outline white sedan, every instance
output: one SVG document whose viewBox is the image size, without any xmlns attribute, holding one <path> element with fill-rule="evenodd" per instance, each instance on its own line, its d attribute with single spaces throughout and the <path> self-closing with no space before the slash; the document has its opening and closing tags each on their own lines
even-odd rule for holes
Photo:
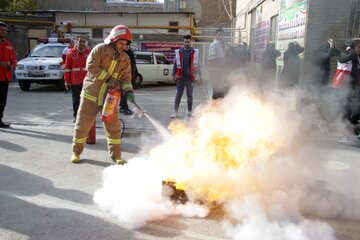
<svg viewBox="0 0 360 240">
<path fill-rule="evenodd" d="M 137 79 L 133 84 L 134 88 L 137 88 L 141 86 L 141 84 L 152 83 L 175 83 L 172 76 L 173 64 L 167 59 L 165 55 L 161 53 L 151 52 L 147 52 L 135 51 L 134 54 L 136 60 L 137 68 L 139 73 L 139 77 Z"/>
<path fill-rule="evenodd" d="M 67 46 L 63 43 L 47 43 L 37 45 L 33 51 L 24 59 L 18 62 L 15 72 L 16 77 L 18 81 L 20 88 L 24 91 L 28 91 L 32 83 L 45 84 L 53 84 L 58 85 L 60 89 L 64 89 L 64 79 L 63 81 L 64 68 L 62 62 L 63 61 L 61 57 L 63 49 Z"/>
</svg>

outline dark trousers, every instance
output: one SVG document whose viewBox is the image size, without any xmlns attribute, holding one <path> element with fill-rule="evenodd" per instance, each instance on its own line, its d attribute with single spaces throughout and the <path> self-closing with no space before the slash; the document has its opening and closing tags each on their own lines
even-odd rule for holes
<svg viewBox="0 0 360 240">
<path fill-rule="evenodd" d="M 75 119 L 77 116 L 78 109 L 80 104 L 80 96 L 82 89 L 82 85 L 72 85 L 71 88 L 72 94 L 73 110 L 73 115 Z"/>
<path fill-rule="evenodd" d="M 124 92 L 121 92 L 121 96 L 119 105 L 120 107 L 121 108 L 125 110 L 128 110 L 129 109 L 127 101 L 127 98 Z"/>
<path fill-rule="evenodd" d="M 193 101 L 193 96 L 194 82 L 190 80 L 181 80 L 177 81 L 176 89 L 175 106 L 174 108 L 175 112 L 178 112 L 179 107 L 184 90 L 186 87 L 187 101 L 187 106 L 189 113 L 192 109 Z"/>
<path fill-rule="evenodd" d="M 0 119 L 3 118 L 3 113 L 7 102 L 7 98 L 9 82 L 7 81 L 0 81 Z"/>
<path fill-rule="evenodd" d="M 225 73 L 224 74 L 224 69 L 222 69 L 215 67 L 217 68 L 210 68 L 209 71 L 210 76 L 209 76 L 212 86 L 213 91 L 212 98 L 213 99 L 224 98 L 226 95 L 228 91 L 229 86 L 228 88 L 227 77 Z"/>
</svg>

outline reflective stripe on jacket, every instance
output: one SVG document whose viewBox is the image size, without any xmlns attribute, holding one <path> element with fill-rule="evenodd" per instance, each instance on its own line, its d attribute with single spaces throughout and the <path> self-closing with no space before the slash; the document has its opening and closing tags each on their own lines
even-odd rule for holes
<svg viewBox="0 0 360 240">
<path fill-rule="evenodd" d="M 86 75 L 86 62 L 88 55 L 89 57 L 90 50 L 86 48 L 84 49 L 83 53 L 79 54 L 78 49 L 74 48 L 67 53 L 66 58 L 65 65 L 64 78 L 65 82 L 66 82 L 72 85 L 82 85 L 85 77 Z"/>
<path fill-rule="evenodd" d="M 190 80 L 194 81 L 196 78 L 196 73 L 198 72 L 199 54 L 199 50 L 197 49 L 191 48 L 190 51 Z M 181 79 L 182 73 L 184 67 L 183 60 L 184 48 L 179 48 L 181 49 L 175 50 L 175 58 L 176 68 L 175 75 L 176 79 Z"/>
<path fill-rule="evenodd" d="M 96 101 L 99 106 L 103 105 L 105 96 L 107 92 L 107 85 L 105 82 L 111 77 L 119 82 L 117 83 L 125 93 L 133 90 L 131 83 L 131 67 L 130 60 L 126 53 L 124 52 L 117 53 L 114 48 L 112 44 L 103 44 L 99 44 L 92 49 L 89 55 L 87 60 L 86 67 L 87 73 L 83 85 L 83 90 L 82 96 L 89 96 L 86 99 L 92 98 L 92 101 Z"/>
<path fill-rule="evenodd" d="M 2 42 L 0 42 L 0 61 L 3 61 L 7 63 L 9 65 L 6 68 L 0 67 L 0 81 L 11 81 L 12 79 L 12 72 L 11 67 L 12 67 L 14 71 L 16 67 L 16 54 L 14 48 L 11 43 L 7 40 L 6 39 Z"/>
</svg>

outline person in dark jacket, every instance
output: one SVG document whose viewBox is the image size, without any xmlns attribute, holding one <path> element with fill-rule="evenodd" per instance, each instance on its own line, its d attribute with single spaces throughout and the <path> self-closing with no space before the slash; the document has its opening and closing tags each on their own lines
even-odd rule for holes
<svg viewBox="0 0 360 240">
<path fill-rule="evenodd" d="M 129 57 L 130 58 L 131 68 L 132 82 L 138 75 L 138 71 L 136 65 L 136 60 L 133 52 L 130 46 L 130 42 L 129 42 L 126 47 L 124 51 Z M 122 93 L 121 96 L 119 105 L 120 107 L 120 113 L 122 113 L 126 115 L 131 115 L 133 114 L 128 105 L 126 95 Z"/>
<path fill-rule="evenodd" d="M 332 57 L 340 55 L 340 51 L 335 48 L 334 40 L 333 39 L 329 39 L 325 42 L 315 51 L 314 56 L 314 68 L 315 74 L 314 74 L 316 86 L 317 85 L 321 87 L 329 84 L 330 66 L 330 62 Z"/>
<path fill-rule="evenodd" d="M 247 43 L 245 42 L 243 42 L 240 44 L 243 49 L 244 53 L 245 56 L 246 54 L 247 63 L 249 63 L 251 59 L 251 52 L 249 48 Z M 244 58 L 245 60 L 245 57 Z"/>
<path fill-rule="evenodd" d="M 258 83 L 260 88 L 264 91 L 264 90 L 271 89 L 274 85 L 276 78 L 276 68 L 277 70 L 276 62 L 276 58 L 277 58 L 281 55 L 280 51 L 276 50 L 275 45 L 275 43 L 268 43 L 265 51 L 263 55 L 263 59 L 261 71 L 261 76 Z"/>
<path fill-rule="evenodd" d="M 300 44 L 295 41 L 294 42 L 290 42 L 288 45 L 288 49 L 284 52 L 284 67 L 281 73 L 280 80 L 280 87 L 283 88 L 292 88 L 296 86 L 298 84 L 300 76 L 301 70 L 301 60 L 299 56 L 299 54 L 303 52 L 304 48 L 299 45 Z"/>
<path fill-rule="evenodd" d="M 351 72 L 351 85 L 353 88 L 360 85 L 360 38 L 352 40 L 352 43 L 349 51 L 345 52 L 339 56 L 338 61 L 341 63 L 345 63 L 351 60 L 353 64 L 353 66 Z"/>
<path fill-rule="evenodd" d="M 264 73 L 271 79 L 275 79 L 276 71 L 276 58 L 278 58 L 281 54 L 281 52 L 275 49 L 275 43 L 269 43 L 267 46 L 263 56 L 262 71 Z"/>
<path fill-rule="evenodd" d="M 349 96 L 348 103 L 346 109 L 346 116 L 351 123 L 354 124 L 358 123 L 360 116 L 360 108 L 359 110 L 360 102 L 359 103 L 360 95 L 360 39 L 353 39 L 351 45 L 350 50 L 343 53 L 339 56 L 338 61 L 341 63 L 345 63 L 352 60 L 352 66 L 350 78 L 350 83 L 352 91 L 351 96 Z"/>
</svg>

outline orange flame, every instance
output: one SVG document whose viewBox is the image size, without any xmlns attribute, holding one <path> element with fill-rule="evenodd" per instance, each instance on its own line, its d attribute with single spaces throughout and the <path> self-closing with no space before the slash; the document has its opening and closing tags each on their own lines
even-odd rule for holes
<svg viewBox="0 0 360 240">
<path fill-rule="evenodd" d="M 241 184 L 251 185 L 250 189 L 257 190 L 256 179 L 249 176 L 246 183 L 239 183 L 239 176 L 243 175 L 242 169 L 256 166 L 259 163 L 264 162 L 270 159 L 275 150 L 287 140 L 280 137 L 275 127 L 276 119 L 272 108 L 249 96 L 241 96 L 234 104 L 230 110 L 224 108 L 224 102 L 215 101 L 203 108 L 193 127 L 188 127 L 183 121 L 173 121 L 169 127 L 172 137 L 169 141 L 153 149 L 150 154 L 152 160 L 163 169 L 165 181 L 175 182 L 176 189 L 189 191 L 196 196 L 212 201 L 222 200 L 235 194 Z"/>
</svg>

